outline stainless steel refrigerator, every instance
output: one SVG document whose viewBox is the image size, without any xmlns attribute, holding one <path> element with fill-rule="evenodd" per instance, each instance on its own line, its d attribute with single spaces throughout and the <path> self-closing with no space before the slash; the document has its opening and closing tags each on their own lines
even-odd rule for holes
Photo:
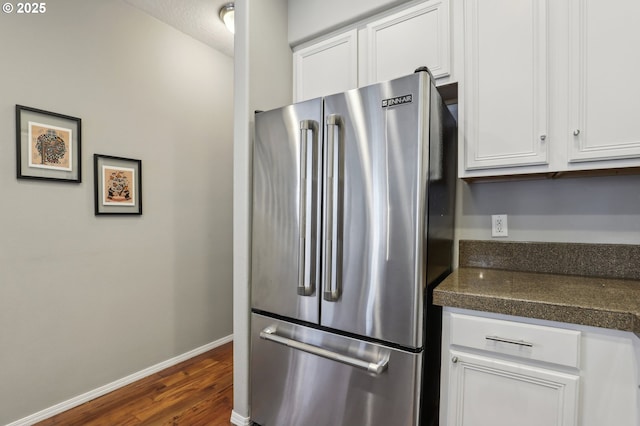
<svg viewBox="0 0 640 426">
<path fill-rule="evenodd" d="M 423 69 L 403 78 L 256 114 L 253 159 L 253 203 L 251 268 L 251 345 L 250 384 L 252 421 L 263 426 L 415 425 L 437 424 L 441 311 L 430 303 L 432 290 L 451 270 L 456 170 L 456 124 L 440 97 L 428 70 Z"/>
</svg>

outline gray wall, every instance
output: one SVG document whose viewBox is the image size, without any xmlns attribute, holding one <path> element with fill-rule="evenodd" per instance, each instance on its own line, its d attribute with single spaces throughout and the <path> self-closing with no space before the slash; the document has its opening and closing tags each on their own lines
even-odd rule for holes
<svg viewBox="0 0 640 426">
<path fill-rule="evenodd" d="M 491 239 L 491 215 L 507 213 L 509 236 L 504 240 L 640 244 L 640 175 L 625 176 L 565 178 L 554 180 L 542 180 L 460 184 L 458 198 L 457 235 L 459 239 Z"/>
<path fill-rule="evenodd" d="M 1 191 L 0 236 L 0 425 L 16 420 L 228 335 L 232 334 L 232 59 L 136 10 L 120 0 L 58 0 L 47 3 L 47 13 L 37 16 L 0 14 L 0 185 Z M 82 118 L 82 184 L 16 180 L 14 104 L 30 106 Z M 95 217 L 93 210 L 93 174 L 92 155 L 96 153 L 142 159 L 144 214 L 139 217 Z"/>
</svg>

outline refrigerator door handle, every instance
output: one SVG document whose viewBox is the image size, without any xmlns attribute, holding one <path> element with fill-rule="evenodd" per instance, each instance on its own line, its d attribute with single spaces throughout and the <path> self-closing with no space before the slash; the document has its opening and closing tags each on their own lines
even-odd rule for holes
<svg viewBox="0 0 640 426">
<path fill-rule="evenodd" d="M 342 262 L 343 200 L 344 141 L 341 141 L 343 120 L 338 114 L 331 114 L 326 117 L 327 135 L 327 142 L 325 148 L 325 157 L 324 179 L 326 191 L 325 196 L 326 209 L 324 216 L 325 221 L 324 225 L 325 235 L 323 259 L 324 257 L 324 299 L 333 302 L 338 300 L 341 294 Z M 336 143 L 336 130 L 338 135 Z"/>
<path fill-rule="evenodd" d="M 278 335 L 276 327 L 272 326 L 264 328 L 260 333 L 260 338 L 271 341 L 318 356 L 322 357 L 358 368 L 363 369 L 374 374 L 379 375 L 386 371 L 388 367 L 388 356 L 386 356 L 376 362 L 371 362 L 339 353 L 323 348 Z"/>
<path fill-rule="evenodd" d="M 298 266 L 298 282 L 297 293 L 302 296 L 311 296 L 315 293 L 316 250 L 317 186 L 317 182 L 314 178 L 317 173 L 318 165 L 317 142 L 318 136 L 318 122 L 311 120 L 302 120 L 300 124 L 300 171 L 299 194 L 299 243 Z M 309 142 L 308 132 L 312 134 Z"/>
</svg>

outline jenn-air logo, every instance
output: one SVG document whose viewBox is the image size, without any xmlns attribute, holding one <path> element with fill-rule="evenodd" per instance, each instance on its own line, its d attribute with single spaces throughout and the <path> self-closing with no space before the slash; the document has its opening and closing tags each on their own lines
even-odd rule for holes
<svg viewBox="0 0 640 426">
<path fill-rule="evenodd" d="M 405 95 L 392 98 L 384 99 L 382 101 L 382 108 L 384 108 L 391 107 L 408 103 L 412 103 L 412 94 L 407 94 L 409 95 Z"/>
</svg>

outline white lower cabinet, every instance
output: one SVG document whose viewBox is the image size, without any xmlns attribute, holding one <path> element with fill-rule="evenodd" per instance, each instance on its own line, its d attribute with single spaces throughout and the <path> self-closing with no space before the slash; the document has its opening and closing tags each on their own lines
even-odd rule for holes
<svg viewBox="0 0 640 426">
<path fill-rule="evenodd" d="M 632 333 L 606 329 L 452 308 L 445 308 L 443 314 L 443 326 L 440 424 L 452 426 L 570 426 L 601 426 L 605 425 L 628 426 L 640 426 L 640 339 Z"/>
<path fill-rule="evenodd" d="M 450 351 L 451 372 L 450 385 L 450 420 L 448 424 L 464 426 L 520 426 L 577 425 L 578 375 L 564 373 L 544 368 L 538 368 L 519 363 L 457 351 Z"/>
</svg>

